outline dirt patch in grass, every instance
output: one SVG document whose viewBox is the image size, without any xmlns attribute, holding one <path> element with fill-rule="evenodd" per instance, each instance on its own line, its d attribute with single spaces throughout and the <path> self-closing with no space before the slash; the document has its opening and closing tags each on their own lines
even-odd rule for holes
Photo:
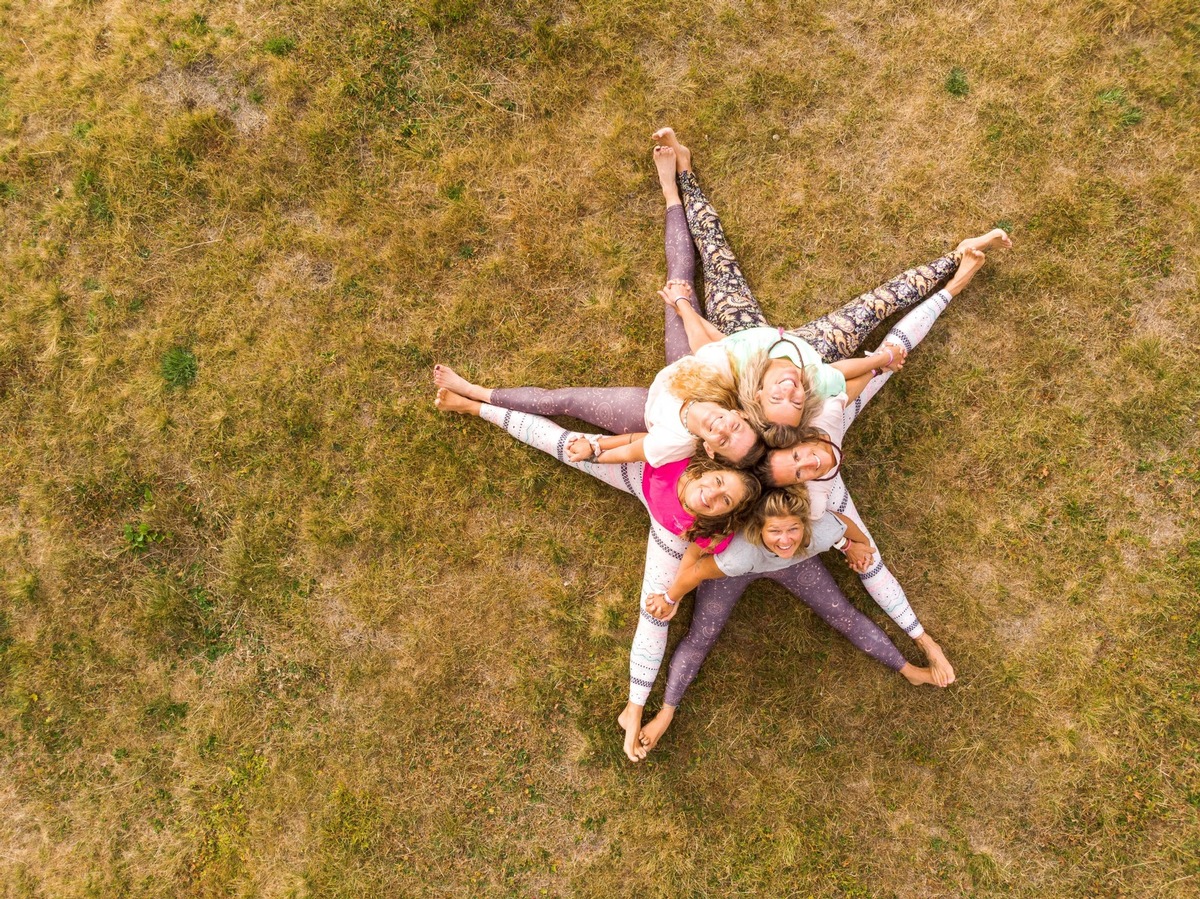
<svg viewBox="0 0 1200 899">
<path fill-rule="evenodd" d="M 238 84 L 236 77 L 224 68 L 216 58 L 206 55 L 181 67 L 170 63 L 157 75 L 141 85 L 146 95 L 173 110 L 190 112 L 200 109 L 213 109 L 228 117 L 240 135 L 251 136 L 258 134 L 267 124 L 268 116 L 260 106 L 252 101 L 248 90 Z"/>
</svg>

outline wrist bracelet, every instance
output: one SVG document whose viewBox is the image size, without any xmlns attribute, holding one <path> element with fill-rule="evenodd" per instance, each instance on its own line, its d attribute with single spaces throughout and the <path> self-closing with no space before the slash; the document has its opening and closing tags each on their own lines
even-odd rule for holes
<svg viewBox="0 0 1200 899">
<path fill-rule="evenodd" d="M 677 605 L 677 601 L 675 601 L 670 598 L 668 593 L 664 592 L 663 597 L 665 601 L 668 605 L 673 606 Z"/>
<path fill-rule="evenodd" d="M 833 544 L 834 548 L 840 551 L 844 552 L 852 541 L 847 537 L 844 534 L 841 539 Z"/>
</svg>

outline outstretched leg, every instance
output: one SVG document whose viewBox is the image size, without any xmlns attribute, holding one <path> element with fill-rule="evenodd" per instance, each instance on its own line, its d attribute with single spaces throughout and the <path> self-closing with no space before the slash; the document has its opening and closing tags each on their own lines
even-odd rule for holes
<svg viewBox="0 0 1200 899">
<path fill-rule="evenodd" d="M 475 415 L 506 430 L 513 437 L 552 456 L 564 464 L 588 474 L 618 489 L 631 494 L 644 502 L 640 488 L 644 463 L 601 464 L 590 462 L 569 462 L 565 455 L 567 444 L 579 433 L 565 430 L 549 419 L 468 399 L 445 388 L 437 390 L 435 404 L 439 410 Z"/>
<path fill-rule="evenodd" d="M 954 276 L 947 286 L 914 308 L 890 329 L 884 341 L 901 345 L 910 352 L 925 338 L 940 315 L 948 306 L 951 301 L 968 283 L 985 261 L 981 252 L 968 249 Z M 853 403 L 848 405 L 843 418 L 844 428 L 848 430 L 851 424 L 865 406 L 889 380 L 893 372 L 886 370 L 872 379 Z"/>
<path fill-rule="evenodd" d="M 639 619 L 630 654 L 630 683 L 628 703 L 619 720 L 625 730 L 625 752 L 632 761 L 638 761 L 648 750 L 641 738 L 641 724 L 642 712 L 658 674 L 667 646 L 669 623 L 653 617 L 645 606 L 650 595 L 666 592 L 675 577 L 688 544 L 652 519 L 647 549 L 640 603 Z"/>
<path fill-rule="evenodd" d="M 869 568 L 859 575 L 863 586 L 876 604 L 917 643 L 929 660 L 933 683 L 938 686 L 948 686 L 956 678 L 953 669 L 938 644 L 928 636 L 908 600 L 905 590 L 883 561 L 877 547 Z M 853 502 L 840 474 L 835 480 L 829 499 L 829 508 L 847 517 L 857 524 L 871 543 L 875 542 Z"/>
<path fill-rule="evenodd" d="M 702 315 L 695 288 L 695 249 L 692 242 L 676 179 L 677 153 L 670 146 L 655 146 L 654 159 L 666 205 L 664 237 L 667 279 L 685 282 L 691 289 L 690 303 L 698 314 Z M 692 352 L 682 320 L 674 307 L 665 306 L 665 323 L 664 334 L 667 365 Z"/>
<path fill-rule="evenodd" d="M 905 272 L 871 291 L 861 295 L 839 309 L 789 332 L 810 344 L 828 364 L 854 355 L 868 335 L 886 318 L 894 313 L 913 306 L 940 288 L 956 272 L 961 254 L 954 252 Z"/>
<path fill-rule="evenodd" d="M 904 657 L 881 629 L 849 602 L 819 559 L 811 558 L 793 566 L 765 575 L 783 586 L 807 605 L 820 617 L 862 651 L 890 669 L 899 672 L 908 664 Z"/>
<path fill-rule="evenodd" d="M 766 325 L 767 321 L 752 294 L 735 256 L 728 243 L 717 213 L 705 196 L 690 166 L 691 152 L 679 143 L 672 129 L 664 128 L 654 134 L 655 141 L 674 149 L 678 163 L 677 179 L 691 236 L 700 255 L 705 285 L 705 302 L 708 320 L 727 335 L 746 328 Z"/>
<path fill-rule="evenodd" d="M 639 387 L 597 388 L 592 387 L 548 389 L 536 387 L 504 388 L 485 388 L 467 381 L 447 365 L 437 364 L 433 373 L 435 385 L 471 400 L 529 414 L 545 416 L 564 415 L 579 419 L 615 434 L 645 432 L 644 411 L 648 389 Z"/>
<path fill-rule="evenodd" d="M 925 265 L 909 270 L 874 290 L 860 296 L 845 306 L 790 332 L 811 344 L 827 363 L 847 358 L 855 353 L 872 330 L 891 314 L 908 308 L 926 298 L 944 283 L 954 297 L 983 263 L 984 253 L 989 249 L 1011 247 L 1012 243 L 1003 229 L 994 229 L 986 234 L 961 241 L 955 251 Z M 962 266 L 971 269 L 964 280 L 954 277 Z"/>
</svg>

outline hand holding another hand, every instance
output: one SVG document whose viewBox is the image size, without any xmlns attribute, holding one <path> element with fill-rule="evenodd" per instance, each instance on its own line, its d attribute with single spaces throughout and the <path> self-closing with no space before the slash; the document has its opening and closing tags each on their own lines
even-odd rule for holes
<svg viewBox="0 0 1200 899">
<path fill-rule="evenodd" d="M 849 566 L 857 573 L 865 573 L 869 568 L 874 558 L 875 551 L 873 546 L 852 540 L 846 547 L 844 551 Z"/>
<path fill-rule="evenodd" d="M 647 598 L 646 605 L 646 609 L 655 618 L 662 621 L 670 621 L 674 616 L 678 610 L 678 603 L 670 603 L 667 599 L 665 594 L 660 593 L 651 595 Z"/>
</svg>

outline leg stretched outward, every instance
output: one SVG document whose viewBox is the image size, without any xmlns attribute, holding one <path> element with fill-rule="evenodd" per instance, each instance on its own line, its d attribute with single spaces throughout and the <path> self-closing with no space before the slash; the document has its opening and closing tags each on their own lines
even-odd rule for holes
<svg viewBox="0 0 1200 899">
<path fill-rule="evenodd" d="M 534 387 L 506 388 L 486 388 L 468 382 L 448 366 L 439 364 L 434 367 L 434 385 L 470 400 L 528 414 L 545 416 L 564 415 L 579 419 L 614 434 L 638 433 L 646 430 L 644 417 L 647 389 L 638 387 L 594 388 L 589 387 L 550 389 Z"/>
<path fill-rule="evenodd" d="M 667 646 L 669 622 L 661 621 L 650 614 L 646 606 L 649 596 L 666 591 L 673 581 L 687 546 L 686 542 L 651 519 L 640 602 L 639 617 L 630 653 L 630 686 L 628 703 L 617 720 L 625 732 L 624 750 L 631 761 L 639 761 L 648 752 L 641 739 L 643 710 L 659 671 Z"/>
<path fill-rule="evenodd" d="M 897 671 L 913 684 L 933 684 L 931 671 L 909 664 L 883 631 L 849 602 L 819 559 L 813 558 L 774 572 L 706 581 L 697 590 L 692 622 L 689 632 L 677 646 L 670 663 L 663 709 L 642 731 L 642 743 L 648 750 L 653 748 L 671 723 L 677 706 L 716 642 L 738 600 L 751 582 L 762 577 L 771 578 L 785 587 L 858 648 L 893 671 Z"/>
<path fill-rule="evenodd" d="M 695 251 L 688 228 L 688 224 L 676 181 L 677 154 L 670 146 L 657 146 L 654 150 L 654 159 L 666 205 L 664 238 L 667 279 L 685 283 L 690 289 L 690 303 L 697 314 L 702 315 L 695 290 Z M 674 308 L 667 306 L 665 310 L 665 325 L 664 334 L 667 365 L 691 353 L 687 335 L 682 320 Z"/>
<path fill-rule="evenodd" d="M 689 229 L 701 259 L 705 285 L 705 301 L 708 319 L 720 330 L 727 335 L 746 328 L 767 325 L 766 320 L 749 287 L 725 235 L 717 213 L 704 194 L 691 168 L 691 155 L 689 150 L 679 143 L 672 129 L 664 128 L 654 134 L 655 140 L 676 152 L 677 176 Z"/>
<path fill-rule="evenodd" d="M 628 704 L 617 720 L 625 731 L 624 749 L 631 761 L 638 761 L 646 755 L 639 742 L 642 710 L 657 676 L 667 645 L 668 623 L 654 618 L 645 607 L 650 595 L 665 592 L 674 580 L 688 543 L 651 518 L 639 607 L 639 617 L 630 655 L 630 683 Z M 438 391 L 436 405 L 441 410 L 475 415 L 505 430 L 513 437 L 552 456 L 567 465 L 584 472 L 645 502 L 642 486 L 644 463 L 601 464 L 565 461 L 566 446 L 575 434 L 542 417 L 502 408 L 466 398 L 443 387 Z"/>
<path fill-rule="evenodd" d="M 856 298 L 842 307 L 790 332 L 813 346 L 826 362 L 834 362 L 854 355 L 868 335 L 886 318 L 894 313 L 916 304 L 940 288 L 957 271 L 960 255 L 952 252 L 929 263 L 904 272 L 890 281 Z"/>
<path fill-rule="evenodd" d="M 853 356 L 873 329 L 893 313 L 907 309 L 927 298 L 944 284 L 952 296 L 957 295 L 983 263 L 985 250 L 998 246 L 1012 246 L 1006 233 L 998 228 L 986 234 L 962 241 L 954 251 L 926 264 L 907 271 L 870 292 L 861 295 L 839 309 L 789 332 L 813 346 L 827 363 Z M 967 269 L 963 277 L 958 277 L 961 266 Z"/>
</svg>

